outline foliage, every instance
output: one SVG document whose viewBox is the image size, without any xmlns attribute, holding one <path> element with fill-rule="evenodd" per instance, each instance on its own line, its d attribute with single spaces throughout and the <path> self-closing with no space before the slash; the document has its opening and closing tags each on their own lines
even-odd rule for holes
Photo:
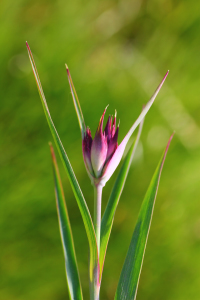
<svg viewBox="0 0 200 300">
<path fill-rule="evenodd" d="M 154 101 L 168 74 L 168 71 L 165 76 L 149 101 L 143 108 L 141 113 L 119 146 L 117 144 L 118 131 L 119 125 L 115 132 L 116 120 L 116 114 L 113 121 L 110 117 L 103 131 L 103 122 L 106 108 L 101 118 L 93 141 L 90 130 L 86 128 L 80 104 L 72 80 L 68 67 L 66 66 L 71 92 L 81 131 L 82 141 L 83 157 L 88 174 L 94 187 L 94 221 L 92 222 L 91 216 L 79 185 L 60 138 L 51 117 L 34 60 L 28 43 L 26 42 L 29 57 L 41 100 L 48 123 L 61 158 L 65 168 L 83 220 L 88 238 L 89 246 L 89 266 L 90 300 L 99 300 L 102 274 L 106 250 L 112 227 L 116 207 L 119 201 L 130 166 L 141 132 L 144 118 Z M 116 300 L 127 300 L 136 299 L 137 289 L 152 217 L 155 200 L 163 165 L 172 136 L 171 136 L 163 156 L 156 170 L 144 200 L 124 265 L 121 274 L 115 297 Z M 75 300 L 79 300 L 83 299 L 81 289 L 72 234 L 62 186 L 53 148 L 54 147 L 50 146 L 52 156 L 54 175 L 56 200 L 57 206 L 61 237 L 65 256 L 67 280 L 70 298 Z M 121 159 L 127 144 L 135 128 L 140 125 L 137 139 L 129 151 L 115 184 L 102 221 L 101 222 L 102 189 L 117 167 Z M 97 171 L 101 165 L 101 172 Z"/>
</svg>

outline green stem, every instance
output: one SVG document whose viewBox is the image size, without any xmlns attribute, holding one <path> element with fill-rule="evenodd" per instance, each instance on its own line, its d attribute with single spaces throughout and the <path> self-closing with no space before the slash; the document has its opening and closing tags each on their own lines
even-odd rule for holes
<svg viewBox="0 0 200 300">
<path fill-rule="evenodd" d="M 100 255 L 100 238 L 101 220 L 101 210 L 102 192 L 103 186 L 101 185 L 95 185 L 94 188 L 94 225 L 97 243 L 98 253 L 99 257 Z M 94 300 L 99 300 L 100 283 L 99 282 L 99 271 L 97 265 L 94 271 Z"/>
<path fill-rule="evenodd" d="M 97 241 L 97 245 L 99 256 L 100 254 L 100 238 L 101 220 L 101 210 L 102 192 L 102 188 L 104 188 L 100 185 L 98 185 L 94 187 L 94 222 L 95 232 Z"/>
</svg>

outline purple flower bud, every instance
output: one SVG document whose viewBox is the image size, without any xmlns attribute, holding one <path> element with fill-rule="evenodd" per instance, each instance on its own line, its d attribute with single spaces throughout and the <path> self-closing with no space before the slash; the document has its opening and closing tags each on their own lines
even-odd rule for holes
<svg viewBox="0 0 200 300">
<path fill-rule="evenodd" d="M 106 107 L 100 120 L 94 139 L 92 141 L 91 133 L 89 128 L 86 129 L 84 136 L 82 145 L 83 153 L 84 160 L 86 168 L 91 178 L 93 178 L 96 183 L 99 183 L 101 180 L 101 178 L 104 174 L 103 170 L 105 170 L 108 163 L 116 150 L 118 146 L 117 142 L 119 127 L 119 125 L 115 131 L 116 119 L 116 115 L 112 123 L 112 117 L 109 116 L 104 131 L 103 130 L 103 123 L 105 114 L 107 107 Z"/>
</svg>

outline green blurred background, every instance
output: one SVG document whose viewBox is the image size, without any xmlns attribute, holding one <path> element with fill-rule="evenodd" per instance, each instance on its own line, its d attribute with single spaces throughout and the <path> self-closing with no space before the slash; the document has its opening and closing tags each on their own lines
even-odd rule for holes
<svg viewBox="0 0 200 300">
<path fill-rule="evenodd" d="M 168 153 L 161 180 L 139 286 L 137 300 L 200 300 L 200 123 L 199 119 L 200 113 L 200 2 L 195 0 L 123 0 L 119 1 L 75 0 L 68 1 L 58 0 L 19 0 L 15 1 L 1 0 L 0 5 L 0 300 L 31 300 L 36 299 L 61 300 L 68 299 L 64 262 L 59 233 L 55 203 L 52 170 L 48 141 L 52 141 L 29 62 L 25 44 L 26 39 L 32 50 L 52 117 L 62 140 L 93 216 L 93 191 L 83 163 L 80 132 L 69 88 L 64 63 L 68 64 L 81 104 L 86 123 L 94 135 L 100 116 L 108 103 L 107 116 L 117 110 L 120 121 L 119 142 L 123 138 L 168 69 L 170 73 L 152 108 L 146 117 L 141 140 L 118 207 L 108 248 L 103 275 L 101 294 L 101 300 L 113 300 L 120 273 L 144 194 L 170 135 L 176 132 Z M 66 174 L 57 155 L 73 232 L 84 297 L 89 300 L 88 281 L 88 244 L 82 220 Z M 103 190 L 103 205 L 104 209 L 119 168 Z"/>
</svg>

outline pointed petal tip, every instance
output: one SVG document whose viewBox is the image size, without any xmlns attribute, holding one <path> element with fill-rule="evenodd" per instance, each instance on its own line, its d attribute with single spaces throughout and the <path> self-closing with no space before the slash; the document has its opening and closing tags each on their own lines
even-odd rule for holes
<svg viewBox="0 0 200 300">
<path fill-rule="evenodd" d="M 99 124 L 97 130 L 97 132 L 101 132 L 100 131 L 102 132 L 103 126 L 103 122 L 106 111 L 109 105 L 107 105 L 106 108 L 105 108 L 103 113 L 101 117 L 100 118 Z"/>
<path fill-rule="evenodd" d="M 104 116 L 106 112 L 109 105 L 109 103 L 105 108 L 105 109 L 101 118 L 102 119 L 103 118 L 104 120 Z"/>
<path fill-rule="evenodd" d="M 109 103 L 105 108 L 103 114 L 100 119 L 101 121 L 102 116 L 105 115 L 105 111 L 106 112 L 109 105 Z"/>
</svg>

